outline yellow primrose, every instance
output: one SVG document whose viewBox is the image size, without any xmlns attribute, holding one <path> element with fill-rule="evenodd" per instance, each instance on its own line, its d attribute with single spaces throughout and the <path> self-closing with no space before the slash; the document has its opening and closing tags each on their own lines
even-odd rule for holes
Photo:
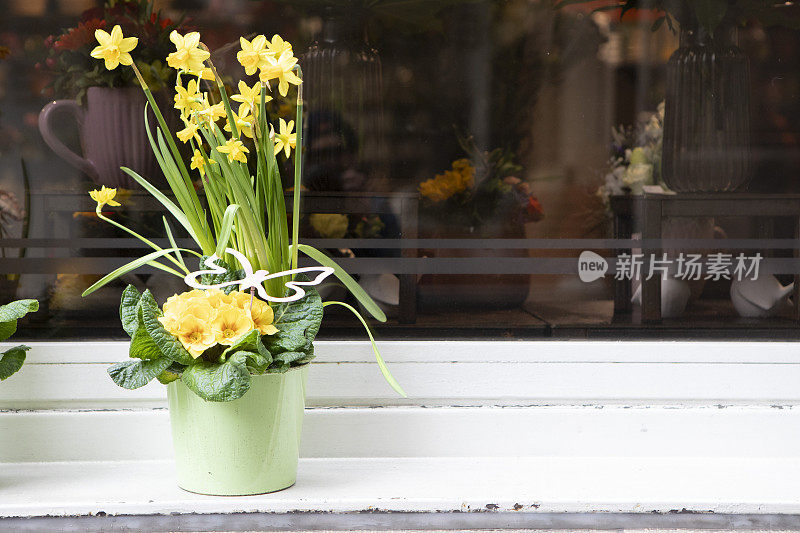
<svg viewBox="0 0 800 533">
<path fill-rule="evenodd" d="M 244 106 L 240 106 L 238 113 L 233 115 L 238 131 L 246 136 L 246 137 L 253 138 L 253 133 L 252 129 L 254 121 L 253 115 L 249 114 L 251 110 Z M 229 120 L 224 126 L 224 130 L 230 132 L 232 131 Z"/>
<path fill-rule="evenodd" d="M 286 96 L 288 92 L 289 84 L 299 85 L 303 82 L 293 71 L 298 59 L 294 57 L 290 51 L 287 51 L 277 58 L 268 55 L 265 62 L 259 65 L 260 72 L 259 77 L 262 82 L 268 82 L 273 79 L 277 79 L 279 92 L 282 96 Z"/>
<path fill-rule="evenodd" d="M 215 308 L 219 308 L 224 306 L 235 305 L 235 300 L 232 294 L 226 294 L 225 292 L 218 289 L 209 289 L 207 292 L 207 297 L 210 304 Z"/>
<path fill-rule="evenodd" d="M 105 60 L 105 67 L 109 70 L 113 70 L 120 64 L 127 65 L 131 65 L 133 62 L 130 52 L 135 48 L 138 42 L 138 38 L 134 37 L 124 38 L 121 29 L 119 25 L 115 25 L 110 34 L 100 28 L 95 31 L 95 37 L 100 44 L 90 52 L 91 57 Z"/>
<path fill-rule="evenodd" d="M 275 34 L 272 38 L 271 42 L 267 43 L 267 51 L 275 57 L 279 57 L 285 52 L 293 53 L 291 42 L 286 41 L 279 35 Z"/>
<path fill-rule="evenodd" d="M 251 42 L 240 36 L 241 51 L 237 52 L 237 59 L 244 68 L 247 75 L 253 75 L 260 64 L 266 60 L 266 56 L 270 53 L 266 49 L 266 37 L 263 35 L 258 35 Z"/>
<path fill-rule="evenodd" d="M 199 111 L 203 109 L 203 104 L 204 98 L 199 89 L 197 80 L 191 79 L 185 88 L 177 84 L 175 88 L 176 93 L 174 99 L 175 103 L 174 108 L 181 111 L 181 115 L 185 118 L 189 118 L 193 112 Z"/>
<path fill-rule="evenodd" d="M 98 190 L 93 190 L 89 192 L 90 197 L 97 202 L 97 208 L 98 212 L 106 204 L 116 207 L 122 205 L 113 199 L 115 198 L 117 189 L 115 188 L 108 188 L 104 185 Z"/>
<path fill-rule="evenodd" d="M 245 311 L 233 305 L 228 305 L 220 308 L 215 319 L 212 324 L 217 343 L 225 345 L 233 345 L 241 336 L 256 328 L 253 321 Z"/>
<path fill-rule="evenodd" d="M 246 155 L 249 151 L 239 139 L 232 139 L 227 141 L 225 145 L 216 148 L 218 152 L 227 154 L 229 162 L 238 161 L 243 163 L 247 163 L 247 159 Z"/>
<path fill-rule="evenodd" d="M 178 323 L 175 335 L 193 358 L 197 359 L 207 349 L 217 344 L 217 338 L 214 329 L 206 322 L 192 315 L 190 315 L 181 319 Z"/>
<path fill-rule="evenodd" d="M 283 150 L 287 158 L 290 156 L 290 150 L 296 148 L 296 133 L 292 132 L 294 125 L 294 121 L 291 121 L 287 124 L 284 119 L 281 118 L 279 124 L 279 132 L 275 134 L 275 149 L 276 155 Z"/>
<path fill-rule="evenodd" d="M 256 82 L 251 88 L 243 81 L 239 81 L 238 86 L 239 94 L 233 95 L 230 100 L 240 103 L 239 112 L 241 113 L 243 107 L 253 111 L 260 106 L 261 88 L 260 82 Z M 265 95 L 265 103 L 271 101 L 272 97 L 268 95 Z"/>
<path fill-rule="evenodd" d="M 278 329 L 273 325 L 274 317 L 274 311 L 268 303 L 258 299 L 253 299 L 252 305 L 245 308 L 249 315 L 255 327 L 261 335 L 272 335 L 278 332 Z"/>
<path fill-rule="evenodd" d="M 182 130 L 176 133 L 177 136 L 182 142 L 187 143 L 191 138 L 195 138 L 199 144 L 201 141 L 200 137 L 198 133 L 199 125 L 186 121 L 184 121 L 186 127 Z"/>
<path fill-rule="evenodd" d="M 177 70 L 182 70 L 197 74 L 203 74 L 205 67 L 204 62 L 211 56 L 208 51 L 199 48 L 200 40 L 200 34 L 197 32 L 190 32 L 183 36 L 179 34 L 175 29 L 170 34 L 170 40 L 176 47 L 176 51 L 167 55 L 167 62 L 169 66 Z"/>
</svg>

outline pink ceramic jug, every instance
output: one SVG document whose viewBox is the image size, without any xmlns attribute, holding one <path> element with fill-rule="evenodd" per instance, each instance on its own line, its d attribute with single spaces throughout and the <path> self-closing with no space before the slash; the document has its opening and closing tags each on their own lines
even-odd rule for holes
<svg viewBox="0 0 800 533">
<path fill-rule="evenodd" d="M 120 88 L 92 87 L 87 90 L 85 107 L 80 106 L 76 100 L 58 100 L 45 105 L 39 116 L 39 129 L 45 141 L 58 156 L 90 177 L 95 183 L 111 187 L 138 188 L 136 181 L 120 170 L 121 166 L 129 167 L 159 188 L 165 186 L 165 180 L 155 158 L 146 134 L 144 120 L 145 96 L 139 87 Z M 53 124 L 62 115 L 61 110 L 69 112 L 78 124 L 83 155 L 78 155 L 64 144 L 54 133 Z M 152 111 L 147 113 L 151 131 L 155 139 L 157 123 Z M 168 122 L 173 122 L 171 108 L 158 103 Z"/>
</svg>

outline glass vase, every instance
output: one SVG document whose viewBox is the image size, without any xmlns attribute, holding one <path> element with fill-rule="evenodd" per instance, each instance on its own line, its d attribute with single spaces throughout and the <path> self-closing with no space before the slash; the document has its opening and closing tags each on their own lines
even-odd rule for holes
<svg viewBox="0 0 800 533">
<path fill-rule="evenodd" d="M 680 39 L 680 47 L 673 53 L 668 62 L 663 147 L 663 179 L 669 188 L 677 192 L 709 193 L 742 190 L 750 179 L 751 162 L 750 119 L 749 101 L 750 77 L 748 58 L 736 44 L 737 37 L 735 28 L 719 28 L 713 35 L 699 28 L 682 29 Z"/>
</svg>

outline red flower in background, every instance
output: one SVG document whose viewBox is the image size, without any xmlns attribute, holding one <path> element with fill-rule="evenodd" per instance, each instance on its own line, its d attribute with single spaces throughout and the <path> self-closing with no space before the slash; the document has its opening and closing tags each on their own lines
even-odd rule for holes
<svg viewBox="0 0 800 533">
<path fill-rule="evenodd" d="M 543 208 L 538 200 L 535 196 L 531 195 L 528 198 L 527 202 L 525 206 L 526 213 L 529 219 L 534 222 L 541 220 L 544 216 Z"/>
<path fill-rule="evenodd" d="M 53 46 L 57 50 L 68 50 L 73 51 L 94 42 L 96 29 L 105 28 L 106 24 L 106 20 L 96 19 L 91 19 L 87 21 L 79 23 L 78 26 L 72 29 L 56 41 Z"/>
</svg>

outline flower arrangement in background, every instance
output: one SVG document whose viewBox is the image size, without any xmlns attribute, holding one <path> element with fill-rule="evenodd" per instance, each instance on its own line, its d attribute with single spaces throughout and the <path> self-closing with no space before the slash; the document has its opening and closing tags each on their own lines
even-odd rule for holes
<svg viewBox="0 0 800 533">
<path fill-rule="evenodd" d="M 418 190 L 422 199 L 422 208 L 425 214 L 440 224 L 451 226 L 459 225 L 469 228 L 478 228 L 501 217 L 514 220 L 521 224 L 541 220 L 544 214 L 541 204 L 532 193 L 530 184 L 518 177 L 523 168 L 515 163 L 515 155 L 508 150 L 496 149 L 489 152 L 479 150 L 473 139 L 459 136 L 459 142 L 469 158 L 456 159 L 452 164 L 452 168 L 419 184 Z"/>
<path fill-rule="evenodd" d="M 125 34 L 138 41 L 140 49 L 136 62 L 142 76 L 154 91 L 171 86 L 174 82 L 175 72 L 168 67 L 164 59 L 170 48 L 169 36 L 173 30 L 186 30 L 181 22 L 163 16 L 159 10 L 155 9 L 153 0 L 108 0 L 103 6 L 89 9 L 82 13 L 78 25 L 46 38 L 45 45 L 48 49 L 48 55 L 42 68 L 54 77 L 50 85 L 56 97 L 82 98 L 88 88 L 93 86 L 114 87 L 138 86 L 134 73 L 127 69 L 109 69 L 93 60 L 89 53 L 96 47 L 95 35 L 97 30 L 109 32 L 117 25 L 120 29 L 119 35 Z"/>
<path fill-rule="evenodd" d="M 109 273 L 84 292 L 84 297 L 125 274 L 146 264 L 189 281 L 192 275 L 182 255 L 199 257 L 201 264 L 216 266 L 222 273 L 201 272 L 204 286 L 226 286 L 224 291 L 189 290 L 169 298 L 162 309 L 148 290 L 141 294 L 131 285 L 123 292 L 120 312 L 124 330 L 131 336 L 130 359 L 108 369 L 113 381 L 125 388 L 139 388 L 155 378 L 165 384 L 179 379 L 196 395 L 208 401 L 232 401 L 248 392 L 252 374 L 281 373 L 310 361 L 314 355 L 313 342 L 322 320 L 324 306 L 341 305 L 355 314 L 373 338 L 367 324 L 355 308 L 341 301 L 322 302 L 318 293 L 309 286 L 298 301 L 285 297 L 293 282 L 311 284 L 299 275 L 298 262 L 300 252 L 328 268 L 375 318 L 385 322 L 386 316 L 354 279 L 321 251 L 299 242 L 299 213 L 302 159 L 294 149 L 302 144 L 302 74 L 290 45 L 277 35 L 270 40 L 261 34 L 250 40 L 241 37 L 237 58 L 248 75 L 259 75 L 254 85 L 241 80 L 238 93 L 230 98 L 197 32 L 169 34 L 174 49 L 165 57 L 167 65 L 177 71 L 173 106 L 180 111 L 183 127 L 175 136 L 193 152 L 188 168 L 132 52 L 138 45 L 136 38 L 126 37 L 119 26 L 94 30 L 98 45 L 90 53 L 112 71 L 120 65 L 130 66 L 159 122 L 154 137 L 145 119 L 150 143 L 176 201 L 172 201 L 132 169 L 121 168 L 160 202 L 195 242 L 199 251 L 177 247 L 166 216 L 163 223 L 172 247 L 164 248 L 103 214 L 104 206 L 117 206 L 116 190 L 104 187 L 91 192 L 100 219 L 136 237 L 154 251 Z M 270 117 L 266 106 L 273 90 L 285 98 L 292 86 L 297 87 L 295 122 Z M 294 155 L 292 231 L 290 235 L 278 157 L 290 158 Z M 258 291 L 268 302 L 233 290 L 236 280 L 244 280 L 246 272 L 268 275 Z M 372 348 L 385 379 L 400 393 L 404 394 L 388 370 L 373 341 Z M 214 104 L 203 86 L 211 79 L 221 100 Z M 198 178 L 205 192 L 206 208 L 201 204 L 194 182 Z"/>
<path fill-rule="evenodd" d="M 661 102 L 657 111 L 634 126 L 622 126 L 612 129 L 612 156 L 609 162 L 610 168 L 596 194 L 608 211 L 610 204 L 610 197 L 616 195 L 631 194 L 638 195 L 643 193 L 645 186 L 659 186 L 666 191 L 661 179 L 661 167 L 664 114 L 664 102 Z"/>
</svg>

